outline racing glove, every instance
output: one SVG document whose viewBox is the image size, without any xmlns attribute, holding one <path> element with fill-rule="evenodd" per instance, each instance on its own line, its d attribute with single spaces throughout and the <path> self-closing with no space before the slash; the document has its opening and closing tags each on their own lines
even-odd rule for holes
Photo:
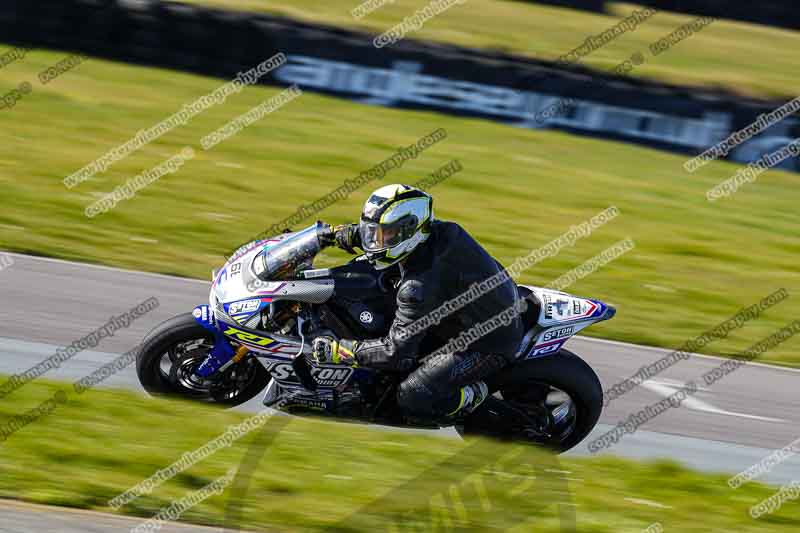
<svg viewBox="0 0 800 533">
<path fill-rule="evenodd" d="M 321 228 L 318 234 L 318 239 L 321 247 L 325 248 L 326 247 L 331 246 L 337 243 L 336 238 L 336 234 L 335 230 L 331 225 L 323 223 Z"/>
<path fill-rule="evenodd" d="M 312 360 L 314 364 L 331 364 L 351 366 L 358 366 L 354 351 L 357 345 L 357 341 L 352 341 L 344 340 L 338 341 L 329 336 L 319 336 L 314 339 L 312 345 Z"/>
<path fill-rule="evenodd" d="M 335 240 L 338 247 L 352 254 L 356 254 L 357 252 L 354 248 L 361 248 L 361 240 L 358 225 L 356 224 L 346 224 L 335 227 Z"/>
</svg>

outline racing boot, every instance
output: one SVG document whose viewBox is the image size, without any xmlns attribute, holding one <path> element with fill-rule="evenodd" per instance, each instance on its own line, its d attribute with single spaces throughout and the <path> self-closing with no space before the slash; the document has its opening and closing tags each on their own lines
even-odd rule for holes
<svg viewBox="0 0 800 533">
<path fill-rule="evenodd" d="M 460 399 L 459 404 L 456 409 L 447 415 L 449 418 L 462 417 L 471 413 L 480 406 L 489 395 L 488 387 L 484 381 L 479 381 L 461 388 L 460 391 Z"/>
</svg>

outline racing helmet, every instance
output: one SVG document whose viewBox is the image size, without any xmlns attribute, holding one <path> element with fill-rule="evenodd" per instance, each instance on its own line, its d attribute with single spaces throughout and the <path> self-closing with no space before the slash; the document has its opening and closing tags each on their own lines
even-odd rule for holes
<svg viewBox="0 0 800 533">
<path fill-rule="evenodd" d="M 361 243 L 367 258 L 377 270 L 385 269 L 408 257 L 422 242 L 426 241 L 430 234 L 430 227 L 433 220 L 433 201 L 431 196 L 419 189 L 406 185 L 392 183 L 373 192 L 365 203 L 359 225 Z"/>
</svg>

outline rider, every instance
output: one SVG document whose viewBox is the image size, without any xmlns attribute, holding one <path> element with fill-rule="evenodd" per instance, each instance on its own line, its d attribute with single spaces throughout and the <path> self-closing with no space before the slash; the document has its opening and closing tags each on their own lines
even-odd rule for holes
<svg viewBox="0 0 800 533">
<path fill-rule="evenodd" d="M 503 313 L 518 306 L 519 300 L 516 285 L 510 277 L 499 275 L 500 284 L 451 313 L 422 331 L 407 329 L 409 325 L 425 317 L 434 309 L 468 291 L 470 287 L 500 273 L 504 269 L 457 223 L 434 220 L 432 197 L 421 190 L 405 185 L 394 184 L 377 189 L 365 203 L 360 223 L 338 226 L 328 238 L 350 254 L 357 247 L 364 250 L 367 258 L 376 269 L 384 269 L 399 263 L 401 278 L 397 288 L 397 311 L 387 337 L 369 340 L 339 340 L 326 336 L 317 337 L 313 343 L 313 358 L 316 363 L 339 364 L 403 371 L 415 366 L 423 339 L 432 335 L 434 346 L 442 347 L 465 331 L 502 313 L 513 318 L 500 327 L 479 338 L 460 351 L 448 350 L 428 358 L 399 385 L 397 403 L 408 416 L 437 420 L 448 420 L 473 411 L 489 394 L 484 378 L 506 365 L 513 356 L 523 337 L 522 321 L 518 313 Z"/>
</svg>

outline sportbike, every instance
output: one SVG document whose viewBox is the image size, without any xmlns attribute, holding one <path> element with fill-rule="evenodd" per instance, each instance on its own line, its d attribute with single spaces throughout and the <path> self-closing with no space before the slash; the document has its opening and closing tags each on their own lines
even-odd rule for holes
<svg viewBox="0 0 800 533">
<path fill-rule="evenodd" d="M 301 231 L 287 233 L 243 246 L 213 275 L 209 303 L 165 321 L 147 335 L 137 356 L 137 374 L 142 385 L 148 393 L 176 395 L 232 406 L 246 402 L 265 389 L 263 404 L 292 414 L 321 415 L 388 425 L 440 427 L 436 424 L 407 420 L 396 405 L 396 388 L 412 370 L 398 373 L 333 365 L 316 365 L 309 361 L 312 341 L 318 334 L 355 340 L 386 336 L 395 312 L 395 288 L 400 276 L 397 267 L 378 271 L 362 256 L 335 268 L 314 269 L 313 260 L 323 248 L 321 237 L 326 227 L 319 222 Z M 612 318 L 616 309 L 600 301 L 572 296 L 562 292 L 529 286 L 518 286 L 519 294 L 530 302 L 522 316 L 526 331 L 513 362 L 486 379 L 492 394 L 477 410 L 454 423 L 461 435 L 475 434 L 531 442 L 562 452 L 578 444 L 594 428 L 602 409 L 602 388 L 596 374 L 584 360 L 562 347 L 572 335 L 594 323 Z"/>
</svg>

